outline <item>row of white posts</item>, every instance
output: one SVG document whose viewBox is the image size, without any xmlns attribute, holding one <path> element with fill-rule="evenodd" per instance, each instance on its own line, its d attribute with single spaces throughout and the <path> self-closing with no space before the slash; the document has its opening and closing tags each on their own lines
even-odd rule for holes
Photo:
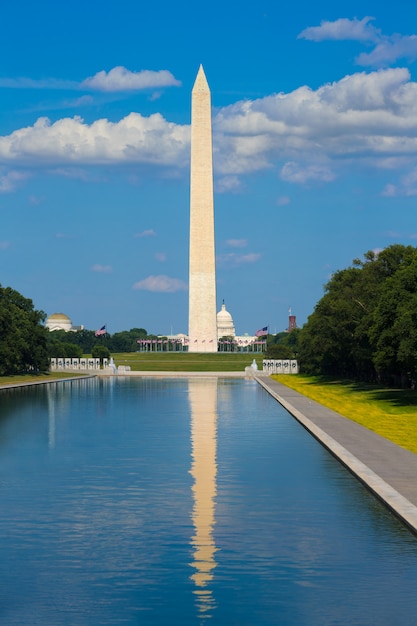
<svg viewBox="0 0 417 626">
<path fill-rule="evenodd" d="M 299 372 L 298 364 L 297 360 L 281 359 L 283 360 L 269 359 L 263 359 L 263 371 L 269 374 L 298 374 Z"/>
<path fill-rule="evenodd" d="M 100 370 L 100 358 L 50 358 L 50 366 L 51 370 Z M 108 359 L 104 358 L 103 361 L 103 368 L 108 367 L 109 363 Z"/>
</svg>

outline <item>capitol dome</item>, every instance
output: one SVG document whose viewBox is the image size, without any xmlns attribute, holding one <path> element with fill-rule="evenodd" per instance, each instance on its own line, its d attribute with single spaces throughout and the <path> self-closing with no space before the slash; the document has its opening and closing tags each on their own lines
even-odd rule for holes
<svg viewBox="0 0 417 626">
<path fill-rule="evenodd" d="M 233 320 L 231 315 L 226 309 L 225 305 L 223 300 L 222 308 L 217 314 L 217 334 L 219 339 L 226 336 L 233 337 L 235 336 L 235 329 Z"/>
<path fill-rule="evenodd" d="M 72 322 L 70 318 L 66 315 L 62 313 L 54 313 L 47 318 L 46 322 L 46 326 L 50 331 L 61 330 L 70 331 L 72 328 Z"/>
</svg>

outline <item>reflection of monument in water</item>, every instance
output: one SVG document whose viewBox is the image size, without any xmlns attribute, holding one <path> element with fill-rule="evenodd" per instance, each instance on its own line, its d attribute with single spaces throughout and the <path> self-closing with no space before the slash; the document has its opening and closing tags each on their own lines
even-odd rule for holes
<svg viewBox="0 0 417 626">
<path fill-rule="evenodd" d="M 210 617 L 209 612 L 215 605 L 210 584 L 213 578 L 213 571 L 216 567 L 215 554 L 216 549 L 213 535 L 215 520 L 216 479 L 217 469 L 216 454 L 217 442 L 217 378 L 201 379 L 189 379 L 189 397 L 191 412 L 191 431 L 192 459 L 191 474 L 194 480 L 192 489 L 194 505 L 192 515 L 194 534 L 191 541 L 193 552 L 193 560 L 190 565 L 196 570 L 190 578 L 194 581 L 196 598 L 200 617 Z"/>
</svg>

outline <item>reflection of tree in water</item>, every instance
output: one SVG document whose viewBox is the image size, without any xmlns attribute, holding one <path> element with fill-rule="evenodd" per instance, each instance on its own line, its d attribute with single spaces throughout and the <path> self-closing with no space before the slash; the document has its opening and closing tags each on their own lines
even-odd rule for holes
<svg viewBox="0 0 417 626">
<path fill-rule="evenodd" d="M 192 457 L 191 474 L 194 480 L 192 489 L 194 504 L 192 515 L 195 533 L 191 540 L 193 551 L 193 560 L 191 564 L 195 571 L 191 578 L 195 585 L 194 591 L 200 618 L 212 618 L 211 611 L 216 606 L 210 584 L 213 578 L 213 571 L 216 566 L 215 555 L 216 549 L 213 534 L 215 519 L 216 476 L 217 470 L 216 458 L 217 432 L 217 378 L 201 380 L 189 380 L 189 396 L 191 412 L 191 431 Z"/>
<path fill-rule="evenodd" d="M 39 436 L 48 441 L 48 446 L 53 448 L 55 444 L 55 423 L 56 419 L 70 409 L 70 400 L 75 394 L 85 393 L 85 389 L 95 383 L 95 379 L 85 379 L 81 380 L 52 382 L 35 385 L 31 385 L 0 390 L 0 444 L 18 437 L 20 441 L 25 436 L 32 434 L 35 439 L 39 439 Z M 40 428 L 40 423 L 44 425 L 44 429 Z"/>
<path fill-rule="evenodd" d="M 42 420 L 45 424 L 45 430 L 41 436 L 46 436 L 46 432 L 47 424 L 44 417 L 48 414 L 48 406 L 47 385 L 39 385 L 41 386 L 20 387 L 0 390 L 0 444 L 3 445 L 17 438 L 21 440 L 23 436 L 30 436 L 30 434 L 38 440 L 40 431 L 39 424 Z"/>
</svg>

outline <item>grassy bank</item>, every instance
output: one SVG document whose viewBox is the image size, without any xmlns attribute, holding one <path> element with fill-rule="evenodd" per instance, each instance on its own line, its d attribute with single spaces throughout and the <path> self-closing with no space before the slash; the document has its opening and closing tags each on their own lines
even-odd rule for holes
<svg viewBox="0 0 417 626">
<path fill-rule="evenodd" d="M 112 355 L 117 366 L 122 365 L 126 365 L 130 366 L 132 371 L 180 371 L 185 372 L 218 371 L 225 372 L 244 371 L 246 366 L 250 365 L 255 357 L 259 369 L 262 369 L 262 365 L 263 355 L 250 353 L 210 353 L 154 352 L 152 353 L 122 353 Z"/>
<path fill-rule="evenodd" d="M 417 392 L 404 389 L 385 388 L 348 381 L 336 381 L 318 377 L 281 375 L 272 377 L 276 380 L 329 408 L 353 420 L 405 448 L 417 453 Z"/>
</svg>

